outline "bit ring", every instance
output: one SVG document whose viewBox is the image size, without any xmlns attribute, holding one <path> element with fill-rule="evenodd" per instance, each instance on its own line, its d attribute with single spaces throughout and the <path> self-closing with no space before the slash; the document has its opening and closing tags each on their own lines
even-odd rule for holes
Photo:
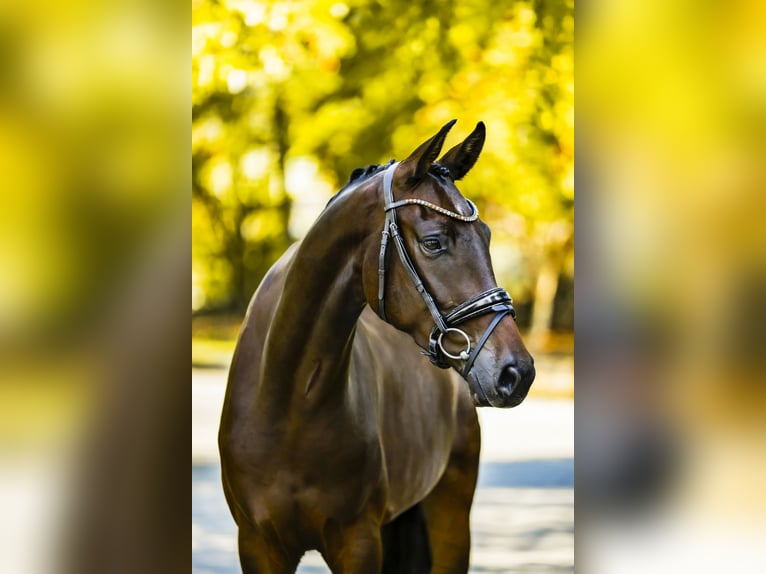
<svg viewBox="0 0 766 574">
<path fill-rule="evenodd" d="M 469 359 L 471 348 L 471 342 L 469 336 L 462 330 L 455 328 L 449 328 L 445 331 L 441 332 L 438 338 L 438 345 L 444 355 L 449 358 L 455 360 L 461 360 L 465 361 Z M 443 337 L 450 332 L 454 332 L 463 336 L 466 342 L 466 348 L 457 355 L 452 354 L 446 350 L 443 344 Z"/>
</svg>

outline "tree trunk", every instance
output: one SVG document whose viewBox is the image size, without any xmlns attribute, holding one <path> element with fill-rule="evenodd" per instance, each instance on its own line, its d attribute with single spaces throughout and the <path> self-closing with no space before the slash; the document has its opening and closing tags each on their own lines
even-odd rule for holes
<svg viewBox="0 0 766 574">
<path fill-rule="evenodd" d="M 532 350 L 540 351 L 545 349 L 554 314 L 555 302 L 559 282 L 568 250 L 572 247 L 573 237 L 573 225 L 563 222 L 556 222 L 551 225 L 546 234 L 543 251 L 544 257 L 537 278 L 530 331 L 527 339 Z"/>
<path fill-rule="evenodd" d="M 552 323 L 555 295 L 556 295 L 561 267 L 561 257 L 555 253 L 548 253 L 539 271 L 535 288 L 534 303 L 530 331 L 527 339 L 531 349 L 538 351 L 545 348 L 548 332 Z"/>
</svg>

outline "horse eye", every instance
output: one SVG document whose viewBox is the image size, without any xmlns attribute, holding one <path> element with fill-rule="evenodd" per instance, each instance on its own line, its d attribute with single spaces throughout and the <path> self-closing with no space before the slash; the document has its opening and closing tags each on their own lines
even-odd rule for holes
<svg viewBox="0 0 766 574">
<path fill-rule="evenodd" d="M 429 252 L 439 252 L 442 248 L 441 242 L 436 238 L 430 237 L 432 238 L 427 238 L 422 241 L 422 245 L 425 250 Z"/>
</svg>

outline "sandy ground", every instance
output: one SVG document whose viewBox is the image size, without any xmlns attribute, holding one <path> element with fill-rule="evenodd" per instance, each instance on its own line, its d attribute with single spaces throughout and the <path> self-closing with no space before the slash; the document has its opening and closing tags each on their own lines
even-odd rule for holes
<svg viewBox="0 0 766 574">
<path fill-rule="evenodd" d="M 471 573 L 553 573 L 574 571 L 573 401 L 535 398 L 533 390 L 523 404 L 512 410 L 479 409 L 483 433 L 483 444 L 479 483 L 472 514 L 473 541 Z M 193 370 L 192 377 L 192 494 L 193 516 L 192 537 L 193 573 L 226 574 L 240 572 L 236 552 L 236 529 L 223 497 L 216 443 L 216 434 L 226 375 L 224 370 Z M 314 552 L 305 555 L 297 572 L 305 574 L 329 573 L 320 555 Z M 571 378 L 571 365 L 557 364 L 551 375 Z M 544 369 L 538 371 L 538 379 L 543 381 L 546 374 Z"/>
</svg>

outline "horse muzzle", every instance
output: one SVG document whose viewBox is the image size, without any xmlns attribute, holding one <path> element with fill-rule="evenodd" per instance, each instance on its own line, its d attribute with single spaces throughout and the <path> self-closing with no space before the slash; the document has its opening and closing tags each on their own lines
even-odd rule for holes
<svg viewBox="0 0 766 574">
<path fill-rule="evenodd" d="M 522 361 L 511 359 L 498 369 L 489 369 L 478 367 L 466 377 L 474 404 L 478 406 L 487 406 L 499 408 L 511 408 L 519 405 L 526 397 L 536 374 L 533 358 L 529 356 L 526 360 Z M 498 375 L 492 376 L 493 371 Z"/>
</svg>

